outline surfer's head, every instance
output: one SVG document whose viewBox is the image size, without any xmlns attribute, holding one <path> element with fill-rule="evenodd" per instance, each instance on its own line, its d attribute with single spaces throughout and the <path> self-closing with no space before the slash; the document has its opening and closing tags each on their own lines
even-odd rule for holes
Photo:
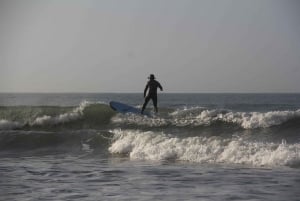
<svg viewBox="0 0 300 201">
<path fill-rule="evenodd" d="M 150 77 L 149 75 L 148 79 L 152 80 L 156 79 L 155 78 L 154 74 L 150 74 Z"/>
</svg>

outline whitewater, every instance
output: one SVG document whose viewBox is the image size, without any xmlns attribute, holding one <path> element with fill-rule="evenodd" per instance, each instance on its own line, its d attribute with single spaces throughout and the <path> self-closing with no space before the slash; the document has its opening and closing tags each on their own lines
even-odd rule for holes
<svg viewBox="0 0 300 201">
<path fill-rule="evenodd" d="M 109 107 L 110 100 L 123 102 L 140 108 L 143 101 L 142 94 L 117 94 L 113 93 L 99 94 L 0 94 L 0 173 L 2 180 L 0 181 L 1 199 L 10 200 L 153 200 L 161 199 L 166 200 L 298 200 L 299 194 L 298 188 L 300 181 L 300 94 L 159 94 L 159 113 L 155 115 L 150 101 L 147 109 L 153 117 L 130 114 L 118 114 Z"/>
</svg>

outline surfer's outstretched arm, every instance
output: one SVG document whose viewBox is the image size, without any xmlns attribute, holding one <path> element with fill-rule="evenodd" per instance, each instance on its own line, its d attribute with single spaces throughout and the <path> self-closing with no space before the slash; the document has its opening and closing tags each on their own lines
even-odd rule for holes
<svg viewBox="0 0 300 201">
<path fill-rule="evenodd" d="M 159 87 L 162 92 L 163 90 L 163 88 L 159 82 L 158 88 Z"/>
</svg>

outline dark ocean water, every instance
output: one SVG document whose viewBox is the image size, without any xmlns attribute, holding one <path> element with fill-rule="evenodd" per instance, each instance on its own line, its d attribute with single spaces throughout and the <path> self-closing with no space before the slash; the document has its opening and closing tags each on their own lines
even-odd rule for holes
<svg viewBox="0 0 300 201">
<path fill-rule="evenodd" d="M 300 94 L 159 94 L 159 113 L 149 117 L 130 114 L 118 114 L 109 107 L 109 101 L 113 100 L 123 102 L 140 108 L 144 100 L 141 94 L 0 94 L 0 200 L 276 200 L 299 200 L 300 172 Z M 147 109 L 152 113 L 152 103 L 150 102 Z"/>
</svg>

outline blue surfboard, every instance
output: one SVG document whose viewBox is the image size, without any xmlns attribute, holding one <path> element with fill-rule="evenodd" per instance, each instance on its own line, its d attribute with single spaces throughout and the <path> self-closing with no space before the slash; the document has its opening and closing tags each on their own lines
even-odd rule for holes
<svg viewBox="0 0 300 201">
<path fill-rule="evenodd" d="M 123 114 L 128 113 L 130 113 L 142 115 L 141 112 L 141 110 L 132 106 L 122 103 L 114 101 L 111 101 L 109 104 L 112 109 L 118 112 Z M 143 115 L 150 116 L 150 114 L 146 112 L 144 112 Z"/>
</svg>

